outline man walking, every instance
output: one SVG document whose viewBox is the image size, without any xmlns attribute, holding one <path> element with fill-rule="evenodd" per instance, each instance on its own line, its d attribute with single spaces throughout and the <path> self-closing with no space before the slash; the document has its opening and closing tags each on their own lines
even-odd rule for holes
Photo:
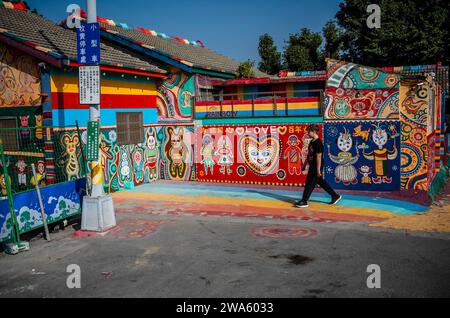
<svg viewBox="0 0 450 318">
<path fill-rule="evenodd" d="M 335 192 L 327 182 L 323 179 L 323 144 L 318 135 L 320 128 L 318 124 L 312 124 L 307 127 L 307 132 L 310 138 L 312 138 L 308 148 L 307 163 L 309 164 L 309 168 L 306 180 L 305 188 L 303 194 L 302 200 L 295 203 L 295 207 L 303 208 L 308 207 L 308 201 L 310 196 L 317 184 L 319 184 L 327 193 L 331 195 L 331 200 L 330 205 L 334 205 L 343 198 Z"/>
</svg>

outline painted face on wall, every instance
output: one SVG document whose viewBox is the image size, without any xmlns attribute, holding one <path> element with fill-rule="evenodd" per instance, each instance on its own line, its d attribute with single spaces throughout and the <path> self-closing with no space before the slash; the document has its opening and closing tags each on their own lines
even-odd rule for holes
<svg viewBox="0 0 450 318">
<path fill-rule="evenodd" d="M 29 123 L 28 122 L 29 116 L 19 116 L 21 125 L 23 127 L 27 127 Z"/>
<path fill-rule="evenodd" d="M 148 147 L 151 149 L 154 149 L 156 145 L 156 141 L 154 136 L 152 135 L 150 135 L 147 142 L 148 143 Z"/>
<path fill-rule="evenodd" d="M 353 144 L 353 142 L 351 136 L 347 130 L 345 130 L 344 133 L 340 133 L 340 134 L 337 141 L 337 145 L 340 150 L 344 152 L 348 152 L 351 148 Z"/>
<path fill-rule="evenodd" d="M 121 170 L 121 174 L 124 176 L 129 176 L 130 172 L 130 168 L 128 164 L 128 155 L 124 152 L 122 152 L 122 157 Z"/>
<path fill-rule="evenodd" d="M 292 135 L 294 136 L 290 136 L 289 139 L 289 145 L 294 146 L 296 146 L 300 144 L 300 142 L 297 137 L 298 136 Z"/>
<path fill-rule="evenodd" d="M 38 161 L 37 168 L 38 173 L 43 174 L 45 170 L 45 163 L 42 161 Z"/>
<path fill-rule="evenodd" d="M 180 148 L 182 147 L 181 142 L 182 144 L 182 138 L 183 132 L 181 128 L 176 134 L 175 130 L 171 137 L 171 144 L 173 148 Z"/>
<path fill-rule="evenodd" d="M 20 172 L 24 172 L 27 165 L 26 164 L 23 158 L 19 158 L 17 162 L 17 167 L 19 171 Z"/>
<path fill-rule="evenodd" d="M 378 147 L 380 150 L 387 142 L 388 138 L 387 133 L 384 129 L 379 128 L 374 130 L 373 131 L 372 138 L 374 142 Z"/>
<path fill-rule="evenodd" d="M 37 126 L 42 126 L 42 115 L 35 115 L 36 125 Z"/>
<path fill-rule="evenodd" d="M 138 165 L 140 164 L 142 160 L 142 156 L 140 152 L 135 152 L 134 155 L 134 162 Z"/>
<path fill-rule="evenodd" d="M 259 149 L 253 145 L 249 145 L 248 148 L 249 158 L 251 162 L 258 166 L 262 168 L 268 165 L 269 165 L 273 153 L 273 149 L 271 146 L 267 146 L 267 147 L 263 149 Z"/>
<path fill-rule="evenodd" d="M 349 112 L 350 110 L 348 105 L 345 100 L 339 99 L 337 99 L 336 102 L 335 107 L 335 111 L 337 115 L 341 117 L 345 117 Z"/>
</svg>

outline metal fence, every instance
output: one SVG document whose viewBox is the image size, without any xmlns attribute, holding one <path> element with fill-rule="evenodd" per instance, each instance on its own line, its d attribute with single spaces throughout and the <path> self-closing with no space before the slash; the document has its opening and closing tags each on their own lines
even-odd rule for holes
<svg viewBox="0 0 450 318">
<path fill-rule="evenodd" d="M 80 133 L 76 126 L 60 128 L 45 127 L 7 128 L 0 128 L 0 153 L 1 157 L 0 164 L 0 177 L 1 195 L 6 196 L 8 190 L 6 186 L 6 179 L 7 177 L 11 185 L 10 189 L 13 194 L 35 189 L 35 182 L 32 171 L 31 164 L 35 165 L 38 184 L 42 187 L 48 185 L 79 179 L 86 176 L 86 163 L 84 159 Z"/>
</svg>

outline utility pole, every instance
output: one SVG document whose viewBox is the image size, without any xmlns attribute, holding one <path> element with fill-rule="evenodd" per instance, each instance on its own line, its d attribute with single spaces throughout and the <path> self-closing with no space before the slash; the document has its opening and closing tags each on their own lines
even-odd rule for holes
<svg viewBox="0 0 450 318">
<path fill-rule="evenodd" d="M 103 183 L 100 145 L 101 141 L 100 110 L 100 104 L 93 104 L 89 104 L 88 142 L 89 144 L 89 139 L 97 141 L 93 144 L 91 144 L 94 156 L 90 163 L 91 171 L 91 193 L 83 198 L 82 217 L 82 222 L 81 226 L 82 230 L 93 231 L 104 231 L 115 226 L 116 222 L 112 197 L 110 194 L 105 194 L 103 188 Z M 87 8 L 87 27 L 98 27 L 97 23 L 96 0 L 86 0 Z M 99 53 L 97 64 L 98 68 L 98 77 L 97 79 L 100 83 L 100 71 L 101 57 Z M 101 44 L 98 42 L 98 50 Z M 101 96 L 101 90 L 97 93 Z M 100 103 L 100 97 L 97 101 Z M 99 89 L 101 87 L 99 83 Z"/>
</svg>

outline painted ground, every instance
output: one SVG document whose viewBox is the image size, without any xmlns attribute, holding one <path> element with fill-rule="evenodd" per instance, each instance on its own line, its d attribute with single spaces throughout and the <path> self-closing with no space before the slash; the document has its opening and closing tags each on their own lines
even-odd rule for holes
<svg viewBox="0 0 450 318">
<path fill-rule="evenodd" d="M 408 195 L 390 198 L 378 192 L 372 193 L 360 193 L 343 192 L 343 198 L 338 205 L 331 206 L 326 203 L 331 199 L 326 193 L 314 192 L 311 198 L 307 209 L 294 208 L 293 203 L 301 197 L 301 189 L 287 188 L 278 189 L 267 187 L 244 187 L 240 186 L 198 183 L 193 182 L 183 183 L 158 181 L 154 183 L 143 185 L 129 190 L 117 192 L 113 196 L 117 213 L 189 214 L 275 218 L 280 219 L 298 219 L 325 222 L 347 221 L 354 222 L 379 222 L 399 216 L 405 216 L 418 214 L 426 212 L 429 207 L 425 204 L 409 202 Z"/>
</svg>

